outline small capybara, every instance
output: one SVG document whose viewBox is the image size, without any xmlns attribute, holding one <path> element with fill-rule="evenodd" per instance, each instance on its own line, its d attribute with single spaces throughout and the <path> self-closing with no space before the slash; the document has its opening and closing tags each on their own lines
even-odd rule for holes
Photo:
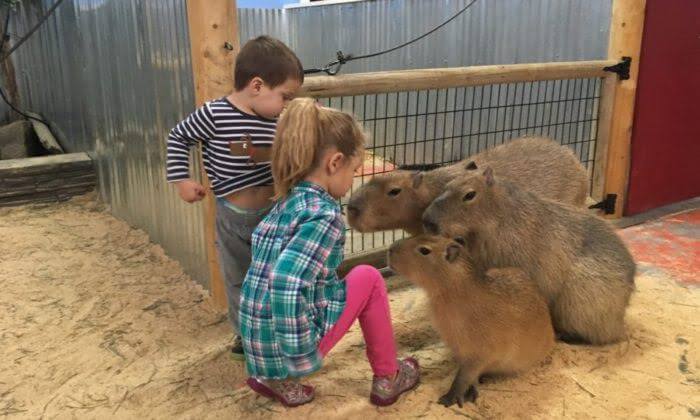
<svg viewBox="0 0 700 420">
<path fill-rule="evenodd" d="M 542 361 L 554 346 L 554 334 L 546 302 L 539 292 L 536 285 L 522 270 L 514 268 L 484 269 L 476 263 L 470 255 L 475 239 L 471 238 L 459 243 L 440 236 L 421 235 L 395 242 L 390 248 L 388 258 L 390 267 L 426 291 L 435 326 L 438 332 L 453 353 L 459 368 L 449 391 L 438 400 L 446 407 L 458 402 L 460 408 L 465 400 L 474 401 L 477 395 L 476 383 L 483 374 L 508 375 L 523 371 Z"/>
<path fill-rule="evenodd" d="M 425 231 L 455 238 L 467 235 L 478 235 L 480 245 L 473 256 L 484 264 L 494 267 L 517 267 L 522 269 L 533 279 L 548 302 L 554 328 L 563 340 L 601 344 L 618 341 L 625 336 L 624 317 L 634 285 L 635 264 L 627 248 L 606 221 L 582 209 L 543 198 L 534 193 L 518 187 L 508 180 L 495 177 L 492 169 L 488 167 L 481 173 L 449 183 L 446 190 L 426 210 L 423 217 Z"/>
<path fill-rule="evenodd" d="M 526 188 L 540 196 L 582 207 L 586 204 L 588 186 L 587 172 L 570 149 L 550 139 L 541 137 L 522 137 L 483 152 L 455 164 L 424 172 L 406 171 L 399 170 L 388 174 L 374 177 L 356 191 L 351 197 L 347 207 L 349 225 L 362 233 L 391 229 L 403 229 L 414 235 L 422 232 L 421 215 L 430 202 L 443 192 L 446 184 L 455 179 L 470 174 L 479 167 L 490 166 L 500 174 L 522 188 Z"/>
</svg>

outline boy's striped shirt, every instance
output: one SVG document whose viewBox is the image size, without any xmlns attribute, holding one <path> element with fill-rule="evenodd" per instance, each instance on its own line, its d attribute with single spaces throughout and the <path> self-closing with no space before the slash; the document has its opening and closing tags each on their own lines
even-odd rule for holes
<svg viewBox="0 0 700 420">
<path fill-rule="evenodd" d="M 245 113 L 238 109 L 225 98 L 220 98 L 206 103 L 191 114 L 171 130 L 167 143 L 167 181 L 172 182 L 190 178 L 190 149 L 198 142 L 202 143 L 204 167 L 216 196 L 222 197 L 243 189 L 254 186 L 272 185 L 272 176 L 269 158 L 253 160 L 253 152 L 268 149 L 259 155 L 268 156 L 273 143 L 276 126 L 276 121 Z"/>
</svg>

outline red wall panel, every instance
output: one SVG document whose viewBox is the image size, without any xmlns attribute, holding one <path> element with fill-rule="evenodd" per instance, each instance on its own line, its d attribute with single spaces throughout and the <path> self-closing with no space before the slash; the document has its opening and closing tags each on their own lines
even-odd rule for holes
<svg viewBox="0 0 700 420">
<path fill-rule="evenodd" d="M 667 204 L 700 195 L 700 0 L 647 0 L 647 6 L 640 63 L 632 140 L 630 180 L 625 214 L 630 215 Z"/>
</svg>

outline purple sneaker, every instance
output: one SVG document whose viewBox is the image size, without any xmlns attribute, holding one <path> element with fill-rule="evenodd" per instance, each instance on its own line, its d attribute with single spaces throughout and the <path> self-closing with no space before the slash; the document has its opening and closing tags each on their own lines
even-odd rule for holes
<svg viewBox="0 0 700 420">
<path fill-rule="evenodd" d="M 380 406 L 387 406 L 396 402 L 401 394 L 413 389 L 418 385 L 420 377 L 419 368 L 419 364 L 415 358 L 409 357 L 399 361 L 399 372 L 393 380 L 386 377 L 374 377 L 370 399 L 371 403 Z"/>
<path fill-rule="evenodd" d="M 290 380 L 276 380 L 264 381 L 253 377 L 249 377 L 246 382 L 249 387 L 260 394 L 278 401 L 286 407 L 296 407 L 307 403 L 313 400 L 315 394 L 313 386 L 305 385 L 298 382 Z"/>
</svg>

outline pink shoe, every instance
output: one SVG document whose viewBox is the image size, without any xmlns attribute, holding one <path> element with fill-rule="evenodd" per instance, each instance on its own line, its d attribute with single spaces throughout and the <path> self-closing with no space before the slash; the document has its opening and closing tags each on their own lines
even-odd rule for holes
<svg viewBox="0 0 700 420">
<path fill-rule="evenodd" d="M 304 385 L 294 381 L 288 380 L 272 380 L 263 382 L 262 380 L 253 377 L 249 377 L 246 382 L 249 387 L 260 394 L 278 401 L 286 407 L 296 407 L 308 403 L 314 399 L 314 388 L 308 385 Z"/>
<path fill-rule="evenodd" d="M 416 359 L 409 357 L 399 361 L 399 370 L 396 378 L 392 380 L 386 377 L 376 377 L 373 379 L 372 390 L 370 397 L 371 403 L 380 406 L 387 406 L 396 402 L 400 395 L 414 388 L 418 385 L 420 377 L 419 368 L 419 364 Z"/>
</svg>

